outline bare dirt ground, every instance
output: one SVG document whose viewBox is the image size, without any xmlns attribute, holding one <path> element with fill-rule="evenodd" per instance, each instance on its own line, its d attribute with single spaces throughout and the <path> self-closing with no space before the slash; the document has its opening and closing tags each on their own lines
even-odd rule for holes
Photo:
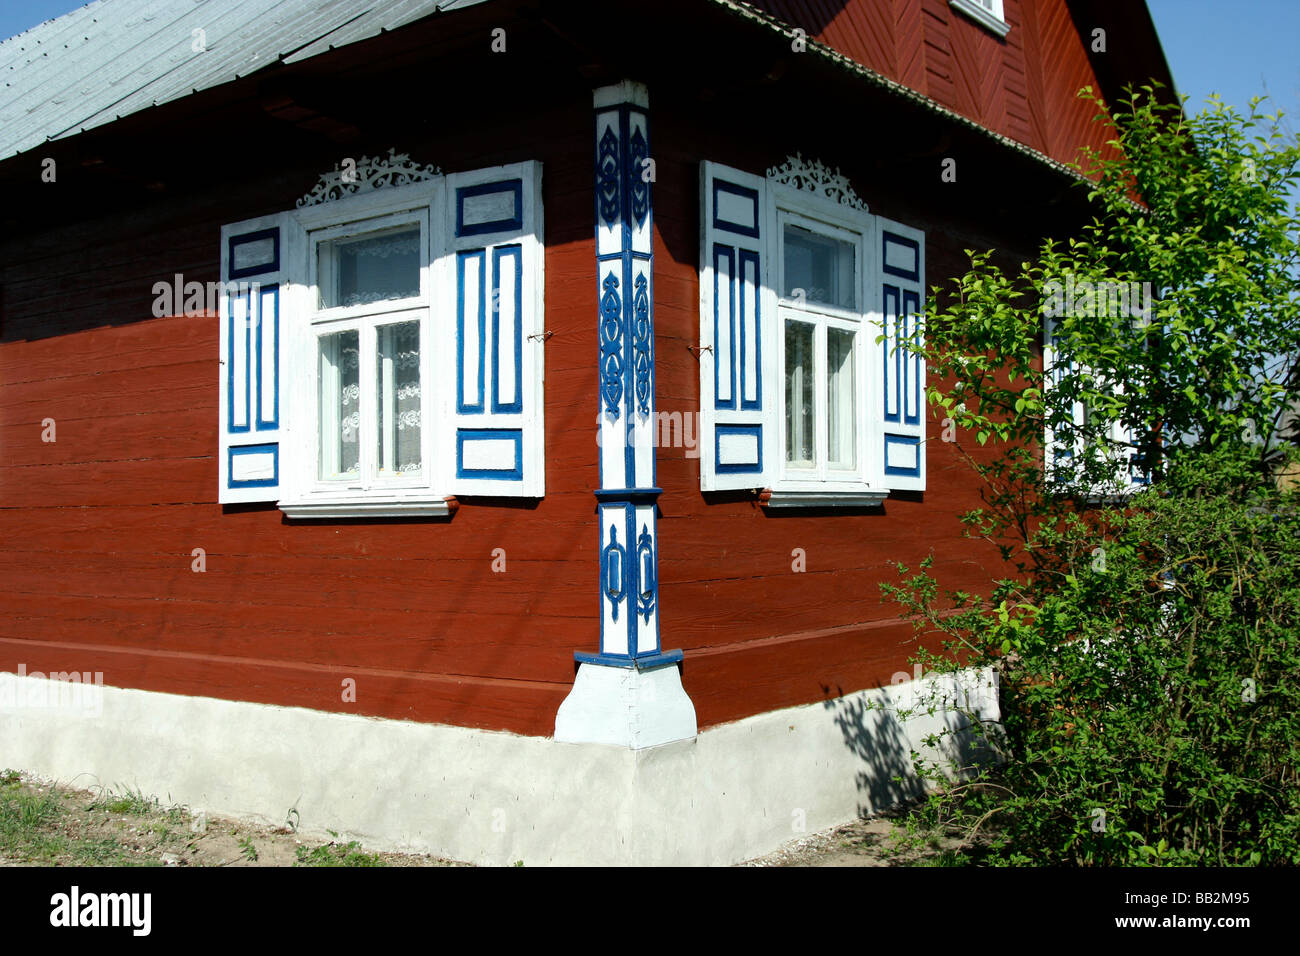
<svg viewBox="0 0 1300 956">
<path fill-rule="evenodd" d="M 354 842 L 323 842 L 299 837 L 290 827 L 264 827 L 237 820 L 200 814 L 140 793 L 119 789 L 81 790 L 28 778 L 10 770 L 0 772 L 0 865 L 129 866 L 455 866 L 464 864 L 426 855 L 366 851 Z"/>
<path fill-rule="evenodd" d="M 943 866 L 953 865 L 958 843 L 954 840 L 935 841 L 919 848 L 903 845 L 896 839 L 904 833 L 897 812 L 868 819 L 857 820 L 793 840 L 773 852 L 746 862 L 741 866 L 804 867 L 856 867 Z"/>
</svg>

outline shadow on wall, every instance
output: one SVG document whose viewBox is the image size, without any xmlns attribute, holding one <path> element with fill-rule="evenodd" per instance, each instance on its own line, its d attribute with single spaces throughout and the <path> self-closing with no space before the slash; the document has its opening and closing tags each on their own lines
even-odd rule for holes
<svg viewBox="0 0 1300 956">
<path fill-rule="evenodd" d="M 912 746 L 898 717 L 885 707 L 862 695 L 825 701 L 823 706 L 834 712 L 834 720 L 841 732 L 845 745 L 864 766 L 854 775 L 859 797 L 857 812 L 860 817 L 870 816 L 896 804 L 923 795 L 923 787 L 911 768 Z"/>
<path fill-rule="evenodd" d="M 987 727 L 998 720 L 996 680 L 990 671 L 956 677 L 949 676 L 929 677 L 860 694 L 826 700 L 822 706 L 831 713 L 846 746 L 862 766 L 855 774 L 859 817 L 868 817 L 901 803 L 922 797 L 927 790 L 914 767 L 914 755 L 925 761 L 938 761 L 950 777 L 964 776 L 996 759 L 990 746 L 975 728 L 978 721 Z M 926 740 L 935 735 L 933 747 Z"/>
</svg>

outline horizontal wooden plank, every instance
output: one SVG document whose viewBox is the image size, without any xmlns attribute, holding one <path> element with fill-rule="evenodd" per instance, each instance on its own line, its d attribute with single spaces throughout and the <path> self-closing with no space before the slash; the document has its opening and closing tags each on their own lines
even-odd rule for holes
<svg viewBox="0 0 1300 956">
<path fill-rule="evenodd" d="M 573 550 L 577 541 L 594 539 L 594 496 L 585 490 L 550 494 L 534 508 L 512 508 L 467 498 L 451 520 L 393 520 L 385 522 L 287 521 L 273 505 L 246 510 L 225 510 L 215 505 L 198 508 L 185 504 L 151 506 L 114 504 L 102 507 L 0 508 L 0 535 L 18 550 L 73 556 L 88 552 L 111 554 L 188 554 L 194 547 L 203 547 L 214 560 L 220 555 L 262 557 L 275 563 L 297 554 L 323 560 L 487 561 L 498 546 L 511 555 L 527 560 L 571 560 L 588 558 L 585 548 Z"/>
</svg>

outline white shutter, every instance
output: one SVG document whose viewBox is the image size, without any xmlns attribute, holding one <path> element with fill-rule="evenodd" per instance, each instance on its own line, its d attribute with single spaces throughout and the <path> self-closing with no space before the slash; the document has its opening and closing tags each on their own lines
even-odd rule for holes
<svg viewBox="0 0 1300 956">
<path fill-rule="evenodd" d="M 764 290 L 769 287 L 767 253 L 770 247 L 765 179 L 708 161 L 701 165 L 700 366 L 700 455 L 702 491 L 769 487 L 771 483 L 767 462 L 772 461 L 776 431 L 770 397 L 764 396 L 764 365 L 769 362 L 772 316 Z"/>
<path fill-rule="evenodd" d="M 1082 446 L 1079 434 L 1085 423 L 1085 410 L 1083 402 L 1074 402 L 1071 410 L 1072 436 L 1057 436 L 1049 421 L 1045 424 L 1044 445 L 1044 474 L 1049 482 L 1058 483 L 1072 481 L 1077 467 L 1077 458 Z M 1045 322 L 1043 357 L 1043 381 L 1045 390 L 1050 390 L 1071 372 L 1071 363 L 1059 354 L 1055 341 L 1055 324 L 1050 315 Z"/>
<path fill-rule="evenodd" d="M 285 338 L 284 304 L 287 282 L 287 214 L 278 214 L 224 226 L 221 231 L 221 290 L 219 306 L 220 376 L 219 399 L 219 503 L 278 501 L 285 467 L 281 452 L 286 418 L 282 349 Z"/>
<path fill-rule="evenodd" d="M 1112 454 L 1117 461 L 1116 482 L 1120 494 L 1131 495 L 1144 489 L 1150 482 L 1150 474 L 1141 459 L 1141 447 L 1143 436 L 1140 423 L 1136 429 L 1125 424 L 1122 418 L 1117 417 L 1109 425 L 1108 436 L 1113 443 Z M 1123 397 L 1126 391 L 1123 375 L 1118 375 L 1108 383 L 1110 392 L 1117 397 Z"/>
<path fill-rule="evenodd" d="M 1100 483 L 1086 490 L 1092 500 L 1104 500 L 1137 492 L 1149 484 L 1149 478 L 1139 460 L 1138 442 L 1132 431 L 1118 418 L 1107 424 L 1104 436 L 1112 442 L 1112 454 L 1115 460 L 1114 481 Z M 1049 481 L 1057 483 L 1078 482 L 1084 462 L 1079 458 L 1085 451 L 1084 430 L 1088 420 L 1085 403 L 1076 400 L 1071 407 L 1072 436 L 1056 436 L 1050 425 L 1045 426 L 1044 445 L 1044 472 Z M 1045 388 L 1049 389 L 1074 371 L 1072 362 L 1059 354 L 1055 341 L 1055 323 L 1049 315 L 1045 324 L 1043 363 Z M 1123 395 L 1125 390 L 1121 381 L 1109 386 L 1115 395 Z"/>
<path fill-rule="evenodd" d="M 1107 435 L 1111 442 L 1111 457 L 1115 461 L 1114 482 L 1114 491 L 1122 495 L 1131 495 L 1145 488 L 1149 483 L 1149 477 L 1140 461 L 1140 452 L 1138 439 L 1133 430 L 1124 424 L 1122 420 L 1117 418 L 1109 423 Z M 1115 382 L 1110 387 L 1111 394 L 1122 396 L 1125 390 L 1122 382 Z"/>
<path fill-rule="evenodd" d="M 540 163 L 529 162 L 447 176 L 447 234 L 450 238 L 438 303 L 450 322 L 448 379 L 451 395 L 448 405 L 449 439 L 444 445 L 452 459 L 453 494 L 534 497 L 544 495 L 543 335 L 543 244 Z"/>
<path fill-rule="evenodd" d="M 925 241 L 923 232 L 878 216 L 875 231 L 876 260 L 872 271 L 876 284 L 871 310 L 885 335 L 875 350 L 880 376 L 879 420 L 882 424 L 881 468 L 883 485 L 891 490 L 924 490 L 926 477 L 926 404 L 924 359 L 901 346 L 923 333 L 921 313 L 925 297 Z M 878 338 L 881 329 L 876 329 L 871 337 Z"/>
</svg>

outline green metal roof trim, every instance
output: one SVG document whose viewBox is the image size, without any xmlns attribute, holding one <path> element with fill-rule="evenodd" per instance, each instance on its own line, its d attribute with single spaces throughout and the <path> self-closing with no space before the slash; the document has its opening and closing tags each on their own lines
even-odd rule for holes
<svg viewBox="0 0 1300 956">
<path fill-rule="evenodd" d="M 806 49 L 815 52 L 840 67 L 875 85 L 914 102 L 936 114 L 976 131 L 991 139 L 1073 179 L 1086 182 L 1087 178 L 1071 167 L 1027 145 L 988 128 L 973 120 L 944 106 L 927 96 L 867 67 L 827 45 L 812 38 L 806 38 Z M 708 0 L 715 4 L 762 25 L 787 38 L 791 38 L 794 27 L 739 0 Z"/>
<path fill-rule="evenodd" d="M 378 35 L 438 12 L 475 5 L 486 0 L 99 0 L 0 43 L 0 160 L 140 111 L 246 76 L 278 62 L 290 63 Z"/>
</svg>

